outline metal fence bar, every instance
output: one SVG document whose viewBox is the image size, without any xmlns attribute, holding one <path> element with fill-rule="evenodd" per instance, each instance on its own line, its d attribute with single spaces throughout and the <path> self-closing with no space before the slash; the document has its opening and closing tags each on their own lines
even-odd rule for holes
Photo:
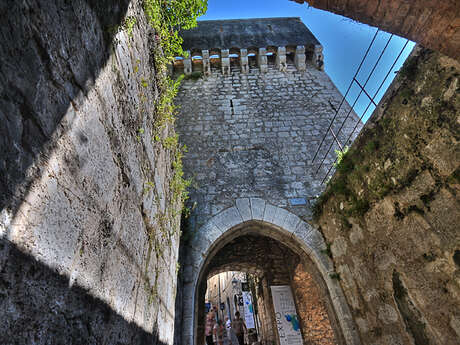
<svg viewBox="0 0 460 345">
<path fill-rule="evenodd" d="M 340 142 L 338 138 L 332 129 L 331 127 L 330 131 L 333 137 L 340 149 L 341 150 L 343 150 L 343 147 Z"/>
<path fill-rule="evenodd" d="M 372 97 L 371 99 L 369 96 L 370 100 L 366 108 L 360 117 L 348 138 L 346 142 L 345 141 L 345 146 L 347 145 L 355 131 L 358 125 L 366 113 L 368 109 L 372 103 L 375 105 L 375 98 L 380 91 L 391 72 L 404 51 L 407 46 L 409 42 L 408 38 L 397 56 L 392 65 L 387 72 L 384 78 L 380 84 L 378 88 Z M 322 184 L 323 184 L 325 180 L 326 180 L 335 164 L 336 164 L 338 157 L 336 157 L 336 158 L 332 165 L 331 165 L 321 183 Z"/>
<path fill-rule="evenodd" d="M 372 103 L 376 106 L 378 105 L 373 101 L 372 97 L 368 94 L 364 87 L 360 84 L 358 80 L 355 80 L 355 81 L 362 90 L 366 96 L 370 99 L 371 103 Z"/>
<path fill-rule="evenodd" d="M 391 72 L 402 54 L 409 42 L 408 38 L 397 56 L 392 65 L 385 76 L 378 88 L 377 90 L 374 94 L 372 99 L 371 99 L 373 104 L 377 106 L 375 103 L 375 98 L 380 91 Z M 345 143 L 345 145 L 349 142 L 357 127 L 360 122 L 366 113 L 371 104 L 370 102 L 362 114 L 359 120 L 356 124 L 353 130 L 347 139 Z"/>
<path fill-rule="evenodd" d="M 373 37 L 373 38 L 368 47 L 353 78 L 349 85 L 347 90 L 340 103 L 335 113 L 333 118 L 330 123 L 318 147 L 312 160 L 312 164 L 316 158 L 323 143 L 336 118 L 336 117 L 350 90 L 354 80 L 358 74 L 371 48 L 376 38 L 379 31 L 379 29 L 378 28 Z"/>
<path fill-rule="evenodd" d="M 350 109 L 336 134 L 338 136 L 346 122 L 353 109 L 362 93 L 363 93 L 364 89 L 372 76 L 381 59 L 394 35 L 392 33 L 386 43 L 386 44 L 373 67 L 366 80 L 358 95 Z M 333 145 L 333 141 L 331 143 L 318 168 L 315 173 L 315 177 L 322 166 Z"/>
</svg>

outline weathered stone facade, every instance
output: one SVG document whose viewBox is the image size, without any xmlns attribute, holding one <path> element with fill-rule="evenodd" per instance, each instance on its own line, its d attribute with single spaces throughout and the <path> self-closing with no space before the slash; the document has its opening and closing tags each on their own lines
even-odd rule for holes
<svg viewBox="0 0 460 345">
<path fill-rule="evenodd" d="M 151 30 L 145 19 L 141 1 L 2 1 L 0 5 L 2 16 L 0 58 L 0 318 L 0 344 L 172 344 L 178 246 L 178 217 L 170 215 L 176 205 L 170 205 L 171 153 L 151 140 L 154 105 L 157 97 L 149 37 Z M 157 229 L 164 227 L 172 234 L 169 238 Z"/>
<path fill-rule="evenodd" d="M 210 263 L 219 248 L 235 237 L 235 228 L 241 228 L 239 235 L 254 231 L 260 235 L 271 236 L 302 256 L 310 255 L 319 272 L 319 279 L 326 281 L 323 286 L 331 298 L 346 344 L 357 343 L 353 325 L 342 302 L 340 291 L 336 289 L 337 281 L 329 277 L 328 257 L 321 253 L 325 246 L 318 233 L 302 220 L 311 220 L 311 201 L 322 191 L 321 180 L 335 158 L 334 151 L 330 152 L 321 170 L 315 176 L 320 160 L 312 164 L 314 154 L 342 97 L 322 69 L 320 45 L 308 36 L 314 46 L 277 47 L 270 56 L 266 47 L 251 50 L 257 54 L 248 57 L 245 47 L 231 49 L 237 56 L 230 57 L 229 50 L 219 49 L 220 58 L 210 59 L 209 52 L 201 46 L 201 60 L 194 60 L 195 52 L 183 61 L 181 71 L 188 76 L 182 83 L 176 102 L 180 106 L 177 125 L 182 141 L 189 149 L 184 159 L 184 170 L 193 180 L 189 203 L 192 211 L 184 228 L 190 243 L 185 243 L 182 273 L 183 283 L 182 297 L 183 316 L 177 322 L 182 332 L 181 343 L 190 345 L 201 342 L 202 307 L 205 288 L 200 285 L 206 278 Z M 338 138 L 344 143 L 359 120 L 345 101 L 332 128 L 335 134 L 349 112 L 350 116 Z M 224 28 L 222 42 L 226 42 L 225 22 L 214 21 L 213 25 Z M 298 18 L 284 18 L 285 23 L 291 20 L 298 26 Z M 246 37 L 242 34 L 236 41 L 245 42 Z M 318 157 L 325 155 L 327 147 L 323 147 Z M 267 25 L 261 30 L 267 30 L 272 19 L 267 19 Z M 332 134 L 328 132 L 328 140 L 334 140 Z M 248 221 L 262 221 L 255 225 Z"/>
<path fill-rule="evenodd" d="M 304 268 L 318 286 L 328 312 L 334 313 L 346 344 L 456 344 L 460 336 L 459 159 L 459 63 L 426 50 L 405 67 L 400 80 L 348 156 L 330 186 L 333 192 L 317 212 L 323 235 L 311 225 L 311 202 L 322 190 L 319 182 L 325 170 L 315 177 L 311 158 L 341 97 L 321 68 L 321 46 L 223 47 L 203 53 L 201 63 L 187 58 L 184 63 L 188 76 L 178 100 L 183 104 L 179 125 L 190 152 L 185 163 L 196 184 L 191 194 L 192 216 L 184 228 L 184 254 L 178 300 L 179 321 L 174 325 L 178 238 L 177 205 L 170 204 L 171 151 L 152 140 L 153 109 L 158 98 L 149 38 L 153 33 L 145 21 L 140 0 L 3 1 L 0 6 L 3 21 L 0 32 L 0 260 L 0 344 L 171 344 L 175 325 L 179 332 L 178 344 L 194 344 L 196 339 L 196 315 L 200 315 L 200 288 L 212 260 L 226 244 L 244 236 L 267 236 L 283 245 L 313 266 Z M 442 7 L 435 17 L 421 9 L 420 23 L 439 25 L 426 36 L 447 52 L 458 37 L 456 19 L 449 24 L 444 21 L 459 13 Z M 416 15 L 406 15 L 410 10 L 399 12 L 410 32 L 417 32 Z M 316 294 L 309 283 L 292 284 L 303 296 Z M 392 22 L 393 11 L 384 9 L 384 21 Z M 271 312 L 269 300 L 263 306 L 267 321 Z M 347 105 L 340 113 L 334 132 L 348 110 Z M 263 296 L 268 296 L 269 281 L 262 283 Z M 356 120 L 354 116 L 344 129 L 347 135 Z M 206 76 L 193 81 L 195 68 Z M 304 307 L 298 313 L 322 315 Z M 330 331 L 314 335 L 330 339 Z M 330 165 L 335 157 L 331 153 L 325 162 Z M 165 128 L 164 136 L 173 134 L 172 128 Z"/>
<path fill-rule="evenodd" d="M 180 106 L 177 125 L 182 141 L 189 149 L 184 158 L 184 166 L 189 177 L 193 178 L 189 205 L 194 208 L 188 225 L 192 232 L 210 217 L 232 205 L 238 197 L 259 197 L 273 204 L 287 209 L 305 219 L 311 219 L 310 203 L 322 190 L 321 181 L 336 155 L 331 151 L 319 173 L 314 175 L 321 159 L 311 162 L 314 154 L 342 97 L 325 73 L 310 64 L 305 72 L 299 72 L 293 64 L 288 64 L 285 72 L 279 71 L 275 64 L 269 64 L 267 73 L 263 73 L 253 64 L 249 74 L 241 73 L 239 66 L 232 66 L 231 76 L 223 76 L 218 67 L 213 67 L 213 72 L 209 77 L 183 80 L 176 102 Z M 353 111 L 339 136 L 341 143 L 345 141 L 358 120 Z M 344 103 L 332 129 L 336 132 L 350 109 L 348 105 Z M 324 145 L 318 157 L 322 158 L 328 145 Z M 294 198 L 304 198 L 298 206 Z M 334 139 L 330 133 L 327 138 L 327 143 Z"/>
<path fill-rule="evenodd" d="M 459 262 L 460 238 L 460 181 L 459 177 L 460 155 L 460 94 L 459 83 L 460 63 L 430 50 L 422 50 L 407 61 L 395 82 L 339 167 L 317 209 L 321 229 L 330 246 L 331 255 L 364 343 L 385 345 L 404 344 L 458 344 L 460 337 L 460 267 Z"/>
</svg>

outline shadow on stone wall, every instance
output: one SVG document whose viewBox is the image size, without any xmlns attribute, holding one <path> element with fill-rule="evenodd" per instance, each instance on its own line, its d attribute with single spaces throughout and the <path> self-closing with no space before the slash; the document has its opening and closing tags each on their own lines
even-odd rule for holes
<svg viewBox="0 0 460 345">
<path fill-rule="evenodd" d="M 15 213 L 23 197 L 47 160 L 57 138 L 70 127 L 72 123 L 65 123 L 64 116 L 72 106 L 76 112 L 110 56 L 111 44 L 118 28 L 122 23 L 131 0 L 96 0 L 56 1 L 38 0 L 20 1 L 8 0 L 0 2 L 0 11 L 2 15 L 0 57 L 0 209 L 9 208 Z M 81 140 L 86 139 L 82 133 Z"/>
<path fill-rule="evenodd" d="M 18 344 L 23 345 L 31 344 L 38 345 L 84 344 L 131 345 L 164 345 L 158 340 L 157 329 L 151 334 L 135 324 L 127 321 L 115 312 L 106 304 L 100 300 L 89 295 L 87 291 L 79 287 L 69 287 L 68 278 L 58 275 L 55 271 L 40 263 L 30 256 L 23 253 L 8 241 L 0 240 L 0 343 L 6 345 Z"/>
</svg>

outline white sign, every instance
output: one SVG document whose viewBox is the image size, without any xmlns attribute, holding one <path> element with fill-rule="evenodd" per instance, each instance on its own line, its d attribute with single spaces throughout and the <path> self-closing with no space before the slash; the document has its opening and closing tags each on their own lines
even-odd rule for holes
<svg viewBox="0 0 460 345">
<path fill-rule="evenodd" d="M 247 291 L 243 291 L 242 294 L 243 298 L 244 310 L 244 320 L 247 328 L 249 329 L 251 328 L 255 328 L 253 313 L 254 312 L 251 293 Z"/>
<path fill-rule="evenodd" d="M 300 329 L 300 323 L 296 311 L 291 289 L 290 286 L 271 286 L 271 289 L 275 313 L 275 319 L 277 326 L 280 343 L 280 345 L 303 345 Z"/>
</svg>

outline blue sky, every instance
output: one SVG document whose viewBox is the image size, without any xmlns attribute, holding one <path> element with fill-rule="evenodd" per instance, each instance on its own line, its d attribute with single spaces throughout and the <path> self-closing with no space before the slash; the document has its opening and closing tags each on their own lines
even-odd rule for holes
<svg viewBox="0 0 460 345">
<path fill-rule="evenodd" d="M 289 0 L 232 0 L 228 1 L 216 0 L 208 0 L 208 12 L 199 20 L 275 17 L 300 17 L 310 30 L 322 44 L 325 63 L 325 70 L 343 95 L 348 87 L 377 29 L 328 12 L 317 10 L 305 4 L 301 5 Z M 366 85 L 366 90 L 372 97 L 407 40 L 394 35 L 380 62 Z M 360 72 L 357 76 L 357 80 L 363 85 L 391 34 L 380 31 Z M 386 82 L 376 97 L 376 104 L 380 100 L 395 74 L 412 50 L 414 43 L 409 42 Z M 362 93 L 357 102 L 355 107 L 358 117 L 362 115 L 369 102 L 368 98 Z M 352 104 L 360 92 L 355 82 L 347 97 L 348 103 Z M 364 116 L 362 121 L 366 121 L 374 109 L 371 105 Z"/>
</svg>

